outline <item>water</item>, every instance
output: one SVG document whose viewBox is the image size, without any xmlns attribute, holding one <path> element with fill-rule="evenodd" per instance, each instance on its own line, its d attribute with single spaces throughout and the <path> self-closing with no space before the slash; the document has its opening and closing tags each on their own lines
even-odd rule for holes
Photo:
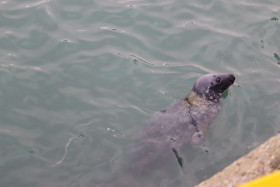
<svg viewBox="0 0 280 187">
<path fill-rule="evenodd" d="M 202 74 L 217 72 L 233 73 L 237 79 L 224 103 L 222 111 L 208 130 L 206 143 L 202 146 L 186 148 L 183 158 L 186 165 L 186 174 L 170 161 L 164 169 L 174 171 L 174 175 L 158 180 L 156 174 L 149 176 L 154 181 L 159 181 L 151 186 L 192 186 L 209 177 L 280 131 L 280 107 L 279 103 L 280 93 L 280 64 L 279 59 L 280 3 L 276 0 L 253 1 L 191 0 L 160 0 L 103 0 L 44 0 L 40 1 L 20 0 L 0 0 L 0 176 L 0 186 L 43 186 L 93 186 L 98 182 L 110 180 L 121 169 L 119 164 L 126 146 L 132 141 L 131 136 L 145 127 L 154 113 L 168 106 L 189 92 L 195 80 Z"/>
</svg>

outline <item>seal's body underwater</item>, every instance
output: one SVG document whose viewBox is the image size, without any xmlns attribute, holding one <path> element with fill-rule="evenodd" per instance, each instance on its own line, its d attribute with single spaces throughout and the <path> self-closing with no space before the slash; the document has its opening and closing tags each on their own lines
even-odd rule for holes
<svg viewBox="0 0 280 187">
<path fill-rule="evenodd" d="M 125 171 L 127 173 L 134 178 L 138 178 L 140 176 L 145 176 L 153 170 L 164 163 L 172 157 L 177 159 L 181 167 L 182 165 L 182 161 L 180 155 L 180 151 L 186 143 L 197 144 L 203 143 L 205 139 L 205 134 L 208 126 L 215 118 L 220 111 L 222 106 L 222 93 L 234 83 L 235 77 L 231 74 L 208 74 L 202 76 L 197 80 L 189 94 L 185 98 L 180 100 L 166 109 L 158 113 L 155 119 L 141 132 L 136 137 L 138 142 L 132 146 L 134 146 L 134 151 L 131 158 L 125 162 L 128 162 Z M 130 180 L 126 177 L 117 182 L 118 186 L 130 186 L 124 184 Z"/>
</svg>

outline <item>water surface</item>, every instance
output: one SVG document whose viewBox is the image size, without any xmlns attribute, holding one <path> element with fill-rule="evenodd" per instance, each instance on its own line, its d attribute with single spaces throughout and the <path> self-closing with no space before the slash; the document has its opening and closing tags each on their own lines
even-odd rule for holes
<svg viewBox="0 0 280 187">
<path fill-rule="evenodd" d="M 0 186 L 19 186 L 23 187 L 40 186 L 93 186 L 99 182 L 111 180 L 121 168 L 120 164 L 127 145 L 133 141 L 131 137 L 145 127 L 155 112 L 163 109 L 184 96 L 190 91 L 194 82 L 200 75 L 217 72 L 233 73 L 237 79 L 225 100 L 223 109 L 208 131 L 206 143 L 202 146 L 186 148 L 183 158 L 186 164 L 185 173 L 169 160 L 165 168 L 174 171 L 174 175 L 159 179 L 156 174 L 150 176 L 154 186 L 192 186 L 209 177 L 280 131 L 280 85 L 279 47 L 280 15 L 280 3 L 276 0 L 253 1 L 191 0 L 103 0 L 44 0 L 40 1 L 20 0 L 1 0 L 0 5 L 0 180 Z"/>
</svg>

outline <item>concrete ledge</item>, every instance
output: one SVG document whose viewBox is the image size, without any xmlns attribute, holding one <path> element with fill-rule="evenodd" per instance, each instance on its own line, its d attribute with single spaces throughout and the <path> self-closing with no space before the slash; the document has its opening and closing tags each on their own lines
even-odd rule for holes
<svg viewBox="0 0 280 187">
<path fill-rule="evenodd" d="M 216 174 L 212 177 L 202 182 L 195 187 L 234 187 L 253 180 L 260 177 L 271 173 L 276 171 L 280 169 L 280 134 L 278 134 L 271 138 L 255 149 L 246 155 L 237 160 L 220 172 Z"/>
</svg>

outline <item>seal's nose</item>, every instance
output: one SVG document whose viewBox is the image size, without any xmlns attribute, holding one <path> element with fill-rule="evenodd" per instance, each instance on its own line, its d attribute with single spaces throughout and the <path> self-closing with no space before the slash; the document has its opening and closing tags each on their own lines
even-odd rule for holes
<svg viewBox="0 0 280 187">
<path fill-rule="evenodd" d="M 232 74 L 229 75 L 229 80 L 232 81 L 232 84 L 235 80 L 235 76 Z"/>
</svg>

